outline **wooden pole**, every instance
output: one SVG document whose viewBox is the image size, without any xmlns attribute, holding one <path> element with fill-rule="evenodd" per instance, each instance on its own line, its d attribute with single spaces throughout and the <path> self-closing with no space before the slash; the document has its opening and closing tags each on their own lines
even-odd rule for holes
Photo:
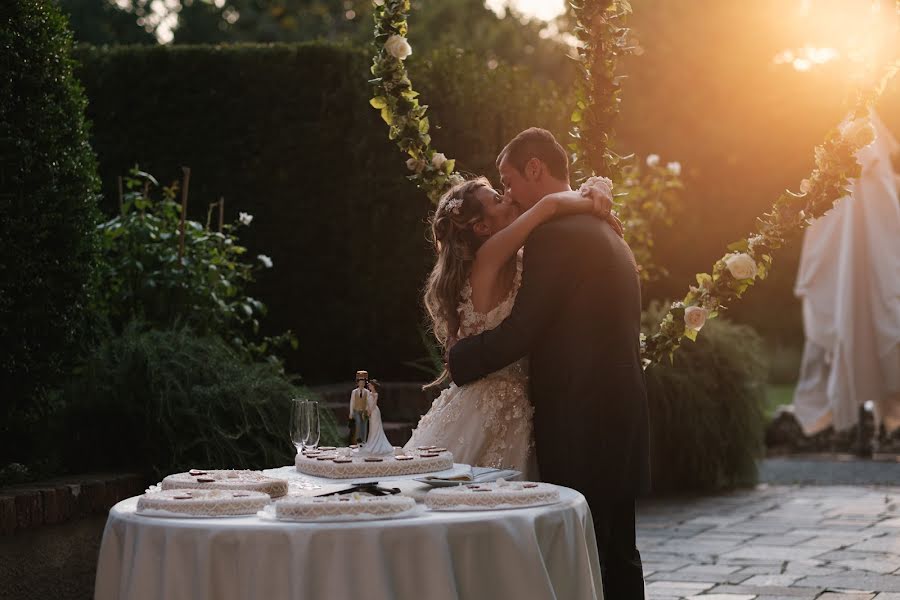
<svg viewBox="0 0 900 600">
<path fill-rule="evenodd" d="M 224 224 L 224 197 L 220 197 L 219 204 L 219 232 L 222 233 Z"/>
<path fill-rule="evenodd" d="M 124 209 L 123 186 L 123 178 L 119 175 L 117 179 L 118 191 L 118 197 L 120 210 L 120 214 L 124 214 Z"/>
<path fill-rule="evenodd" d="M 186 214 L 188 199 L 188 192 L 190 176 L 190 167 L 182 167 L 184 177 L 182 191 L 182 201 L 181 210 L 180 231 L 179 252 L 178 256 L 179 264 L 182 264 L 182 260 L 184 256 L 185 236 L 185 228 Z"/>
</svg>

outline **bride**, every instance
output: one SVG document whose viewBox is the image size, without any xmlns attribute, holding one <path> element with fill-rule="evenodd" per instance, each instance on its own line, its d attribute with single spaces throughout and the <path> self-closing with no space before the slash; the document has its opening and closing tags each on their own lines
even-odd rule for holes
<svg viewBox="0 0 900 600">
<path fill-rule="evenodd" d="M 456 185 L 442 197 L 431 223 L 437 258 L 427 283 L 424 300 L 437 338 L 446 349 L 457 340 L 496 327 L 509 315 L 521 282 L 522 268 L 521 250 L 531 232 L 539 225 L 556 217 L 577 213 L 592 213 L 610 220 L 621 236 L 621 225 L 611 213 L 611 181 L 593 177 L 577 192 L 570 191 L 550 194 L 521 215 L 517 205 L 493 189 L 486 178 L 481 177 Z M 436 446 L 449 448 L 457 462 L 480 466 L 515 469 L 523 472 L 524 479 L 537 480 L 536 456 L 532 432 L 533 408 L 528 397 L 527 365 L 524 359 L 460 388 L 454 384 L 443 391 L 420 421 L 405 449 L 410 450 L 423 446 Z M 446 370 L 432 385 L 440 384 L 448 378 Z"/>
</svg>

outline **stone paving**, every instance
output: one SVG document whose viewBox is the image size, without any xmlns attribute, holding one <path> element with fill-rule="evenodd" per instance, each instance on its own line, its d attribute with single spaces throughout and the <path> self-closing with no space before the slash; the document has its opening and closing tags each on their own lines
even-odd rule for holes
<svg viewBox="0 0 900 600">
<path fill-rule="evenodd" d="M 900 486 L 843 486 L 809 487 L 760 485 L 756 489 L 715 496 L 674 498 L 641 502 L 638 512 L 638 546 L 642 555 L 649 600 L 691 599 L 724 600 L 900 600 Z"/>
</svg>

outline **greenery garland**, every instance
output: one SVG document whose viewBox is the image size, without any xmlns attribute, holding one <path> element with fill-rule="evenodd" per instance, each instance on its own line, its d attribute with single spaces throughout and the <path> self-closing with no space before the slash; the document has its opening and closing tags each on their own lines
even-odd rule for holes
<svg viewBox="0 0 900 600">
<path fill-rule="evenodd" d="M 648 337 L 642 336 L 642 353 L 645 366 L 662 361 L 666 356 L 671 362 L 674 352 L 685 337 L 693 341 L 708 318 L 714 318 L 732 302 L 742 297 L 743 293 L 758 280 L 766 279 L 773 262 L 773 251 L 784 245 L 789 234 L 806 228 L 817 218 L 823 215 L 847 194 L 851 180 L 859 177 L 861 169 L 855 154 L 874 140 L 875 132 L 869 118 L 870 109 L 900 68 L 899 61 L 890 65 L 877 85 L 867 92 L 860 94 L 854 108 L 847 119 L 829 132 L 823 144 L 815 148 L 815 168 L 807 179 L 802 180 L 799 192 L 786 191 L 776 200 L 771 211 L 758 218 L 759 228 L 751 236 L 727 246 L 729 251 L 713 265 L 711 274 L 701 273 L 696 276 L 697 285 L 691 287 L 683 300 L 672 305 L 660 324 L 659 331 Z"/>
<path fill-rule="evenodd" d="M 618 62 L 623 58 L 634 53 L 636 47 L 625 21 L 632 11 L 629 0 L 572 0 L 575 22 L 575 34 L 580 43 L 578 54 L 579 69 L 582 76 L 576 89 L 569 148 L 573 151 L 573 172 L 576 182 L 582 182 L 592 175 L 605 175 L 615 182 L 617 215 L 625 224 L 625 238 L 631 248 L 640 267 L 642 279 L 649 280 L 666 273 L 653 260 L 654 228 L 657 223 L 672 224 L 669 208 L 683 187 L 680 177 L 681 165 L 671 161 L 663 167 L 655 154 L 647 157 L 646 170 L 629 156 L 618 155 L 611 147 L 614 137 L 614 125 L 620 111 L 622 75 L 618 74 Z"/>
<path fill-rule="evenodd" d="M 389 136 L 408 157 L 406 165 L 413 173 L 408 177 L 418 185 L 435 205 L 449 186 L 463 181 L 462 176 L 455 171 L 455 161 L 436 151 L 431 147 L 430 124 L 426 115 L 427 105 L 420 104 L 418 100 L 419 93 L 413 89 L 403 61 L 413 52 L 406 38 L 408 29 L 407 19 L 410 9 L 410 0 L 373 0 L 374 10 L 376 50 L 371 71 L 375 78 L 369 81 L 375 86 L 375 95 L 369 103 L 376 109 L 380 110 L 382 118 L 390 128 Z"/>
<path fill-rule="evenodd" d="M 571 117 L 573 127 L 570 133 L 573 140 L 569 147 L 574 151 L 573 170 L 577 182 L 581 182 L 593 175 L 603 175 L 617 182 L 622 181 L 621 162 L 627 158 L 614 153 L 610 147 L 614 132 L 614 122 L 620 110 L 622 76 L 617 73 L 618 59 L 633 53 L 629 29 L 624 26 L 625 19 L 632 11 L 629 0 L 572 0 L 576 26 L 574 32 L 579 41 L 578 60 L 582 77 L 576 89 L 575 108 Z"/>
</svg>

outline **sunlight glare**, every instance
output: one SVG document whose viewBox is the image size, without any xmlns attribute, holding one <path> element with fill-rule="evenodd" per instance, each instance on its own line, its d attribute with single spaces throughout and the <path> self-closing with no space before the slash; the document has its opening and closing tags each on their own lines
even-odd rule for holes
<svg viewBox="0 0 900 600">
<path fill-rule="evenodd" d="M 511 7 L 516 11 L 527 17 L 532 17 L 547 21 L 549 21 L 559 16 L 564 12 L 565 4 L 565 0 L 486 0 L 485 5 L 494 12 L 501 16 L 505 15 L 507 7 Z"/>
</svg>

